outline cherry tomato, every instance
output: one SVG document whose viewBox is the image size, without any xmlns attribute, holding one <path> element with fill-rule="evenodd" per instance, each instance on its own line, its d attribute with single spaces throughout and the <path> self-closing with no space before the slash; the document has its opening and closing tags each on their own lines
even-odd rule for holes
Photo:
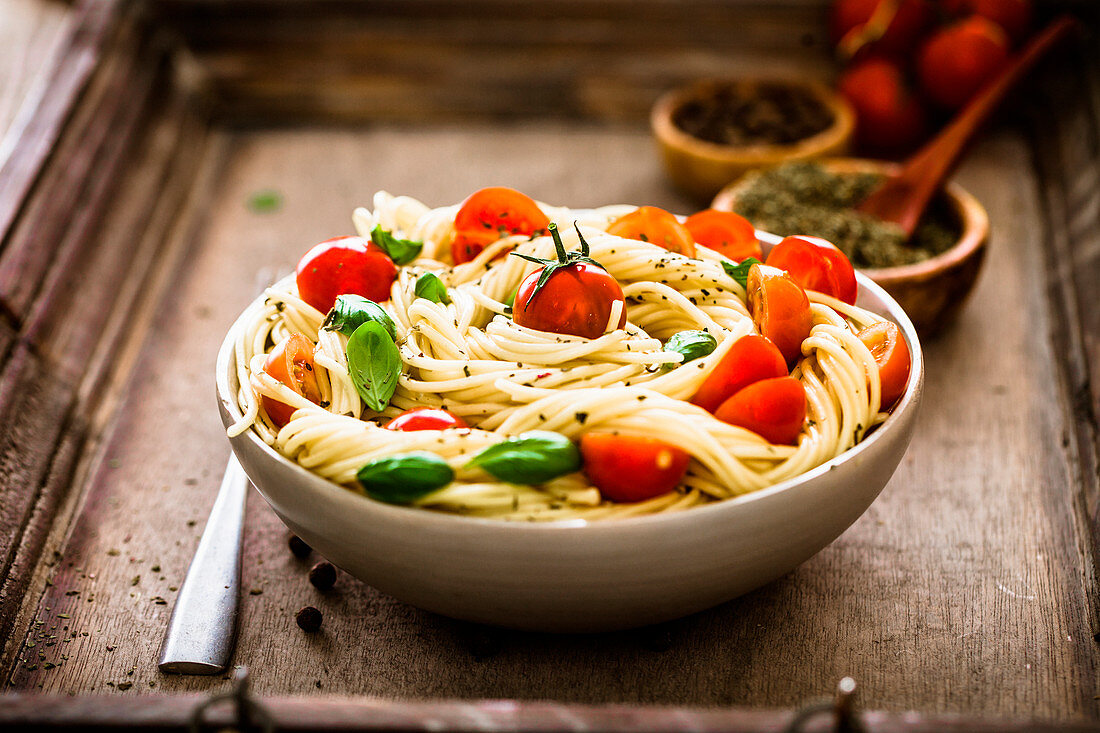
<svg viewBox="0 0 1100 733">
<path fill-rule="evenodd" d="M 545 234 L 549 220 L 533 199 L 518 191 L 504 187 L 490 187 L 479 190 L 467 198 L 460 207 L 455 218 L 455 238 L 452 244 L 452 258 L 456 265 L 472 260 L 488 245 L 510 235 L 519 234 L 532 236 Z"/>
<path fill-rule="evenodd" d="M 948 14 L 958 17 L 964 17 L 968 15 L 977 15 L 989 19 L 1001 27 L 1014 42 L 1018 43 L 1026 36 L 1031 26 L 1032 14 L 1032 4 L 1030 0 L 941 0 L 944 9 Z"/>
<path fill-rule="evenodd" d="M 784 270 L 805 290 L 813 290 L 838 299 L 849 304 L 855 304 L 858 289 L 854 269 L 846 256 L 832 244 L 822 238 L 805 236 L 788 236 L 770 251 L 765 264 Z"/>
<path fill-rule="evenodd" d="M 926 137 L 928 129 L 928 112 L 896 63 L 880 58 L 868 58 L 849 67 L 838 80 L 838 90 L 852 105 L 856 113 L 856 138 L 861 150 L 887 155 L 908 151 L 913 148 Z"/>
<path fill-rule="evenodd" d="M 742 389 L 724 402 L 715 413 L 715 417 L 730 424 L 740 426 L 752 431 L 774 444 L 796 445 L 806 416 L 806 400 L 805 391 L 800 381 L 791 377 L 785 376 L 755 382 Z"/>
<path fill-rule="evenodd" d="M 936 103 L 949 109 L 958 109 L 968 101 L 1008 63 L 1009 39 L 1000 27 L 988 19 L 978 16 L 973 16 L 958 23 L 943 28 L 929 38 L 921 49 L 917 61 L 917 70 L 921 85 L 927 95 Z"/>
<path fill-rule="evenodd" d="M 707 209 L 689 216 L 684 223 L 695 243 L 703 245 L 736 262 L 749 258 L 763 259 L 763 254 L 752 224 L 737 213 Z"/>
<path fill-rule="evenodd" d="M 881 408 L 886 409 L 893 405 L 903 393 L 909 377 L 911 366 L 911 357 L 908 347 L 897 326 L 893 322 L 883 321 L 864 328 L 857 335 L 870 351 L 878 366 L 881 391 Z"/>
<path fill-rule="evenodd" d="M 442 430 L 452 428 L 465 428 L 469 426 L 459 417 L 444 409 L 427 407 L 409 409 L 386 423 L 385 428 L 391 430 L 408 432 L 426 430 Z"/>
<path fill-rule="evenodd" d="M 541 331 L 578 336 L 592 339 L 603 335 L 611 314 L 612 305 L 616 300 L 624 304 L 617 328 L 624 328 L 626 321 L 625 301 L 622 290 L 616 279 L 601 267 L 586 263 L 576 263 L 556 269 L 538 292 L 534 292 L 543 268 L 539 268 L 527 276 L 518 288 L 513 309 L 513 319 L 516 324 Z"/>
<path fill-rule="evenodd" d="M 314 343 L 302 333 L 294 333 L 279 343 L 269 354 L 264 366 L 264 372 L 312 402 L 320 403 L 320 394 L 314 370 Z M 296 408 L 263 395 L 262 402 L 264 410 L 275 425 L 280 428 L 287 423 Z"/>
<path fill-rule="evenodd" d="M 330 239 L 320 243 L 308 251 L 299 262 L 296 277 L 299 294 L 302 299 L 322 313 L 327 313 L 333 306 L 337 297 L 342 294 L 357 294 L 376 302 L 389 300 L 391 286 L 397 276 L 397 268 L 386 252 L 368 240 L 355 235 Z"/>
<path fill-rule="evenodd" d="M 695 257 L 695 244 L 691 232 L 672 214 L 660 208 L 651 206 L 643 206 L 613 221 L 606 231 L 610 234 L 628 239 L 633 239 L 651 243 L 673 252 L 690 257 Z"/>
<path fill-rule="evenodd" d="M 836 0 L 833 5 L 830 21 L 831 34 L 842 56 L 847 59 L 872 54 L 898 59 L 903 59 L 914 50 L 936 13 L 936 8 L 927 0 Z"/>
<path fill-rule="evenodd" d="M 785 272 L 769 265 L 752 264 L 747 280 L 748 309 L 760 334 L 772 342 L 782 354 L 788 365 L 794 364 L 801 355 L 801 343 L 809 334 L 812 327 L 812 315 L 805 291 Z"/>
<path fill-rule="evenodd" d="M 580 443 L 584 473 L 605 499 L 617 502 L 637 502 L 670 492 L 683 480 L 690 457 L 685 451 L 659 440 L 646 437 L 596 432 L 583 434 Z"/>
<path fill-rule="evenodd" d="M 712 413 L 726 400 L 740 390 L 753 382 L 788 375 L 785 358 L 773 343 L 759 334 L 749 334 L 738 339 L 706 378 L 690 401 Z"/>
</svg>

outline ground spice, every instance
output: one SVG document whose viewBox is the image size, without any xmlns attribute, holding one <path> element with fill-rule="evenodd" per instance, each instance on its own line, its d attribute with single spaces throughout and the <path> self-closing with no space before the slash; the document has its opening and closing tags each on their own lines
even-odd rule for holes
<svg viewBox="0 0 1100 733">
<path fill-rule="evenodd" d="M 792 162 L 755 174 L 738 193 L 733 210 L 747 218 L 759 229 L 781 236 L 801 234 L 819 236 L 831 242 L 844 252 L 856 268 L 882 268 L 915 263 L 944 252 L 957 242 L 962 229 L 943 197 L 933 200 L 908 244 L 900 228 L 851 209 L 880 184 L 883 175 L 871 173 L 833 173 L 814 163 Z"/>
<path fill-rule="evenodd" d="M 718 144 L 739 146 L 757 144 L 788 145 L 822 132 L 833 124 L 833 114 L 819 98 L 807 89 L 776 83 L 747 84 L 729 83 L 708 87 L 710 93 L 688 100 L 672 113 L 673 123 L 683 131 L 702 140 Z"/>
</svg>

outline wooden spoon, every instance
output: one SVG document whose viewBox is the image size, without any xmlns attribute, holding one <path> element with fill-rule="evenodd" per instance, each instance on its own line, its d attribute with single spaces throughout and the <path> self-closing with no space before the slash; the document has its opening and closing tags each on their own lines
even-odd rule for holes
<svg viewBox="0 0 1100 733">
<path fill-rule="evenodd" d="M 906 162 L 899 174 L 891 177 L 856 208 L 862 212 L 901 226 L 907 237 L 911 236 L 930 200 L 948 174 L 954 169 L 964 149 L 1004 96 L 1041 57 L 1075 28 L 1077 22 L 1072 16 L 1061 16 L 1031 40 L 994 80 L 988 83 L 944 129 Z"/>
</svg>

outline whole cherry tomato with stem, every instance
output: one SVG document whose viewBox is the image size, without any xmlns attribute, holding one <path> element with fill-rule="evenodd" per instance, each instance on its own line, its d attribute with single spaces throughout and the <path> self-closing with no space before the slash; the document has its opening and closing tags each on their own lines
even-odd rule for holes
<svg viewBox="0 0 1100 733">
<path fill-rule="evenodd" d="M 708 375 L 690 401 L 712 413 L 727 399 L 751 383 L 765 379 L 786 376 L 788 372 L 784 357 L 773 343 L 759 334 L 748 334 L 738 339 Z"/>
<path fill-rule="evenodd" d="M 897 64 L 887 59 L 871 57 L 855 63 L 844 71 L 838 81 L 837 88 L 856 111 L 856 138 L 860 148 L 867 152 L 888 156 L 909 151 L 926 138 L 929 130 L 928 115 L 925 104 Z"/>
<path fill-rule="evenodd" d="M 1014 43 L 1018 43 L 1026 37 L 1031 25 L 1033 10 L 1031 0 L 940 0 L 944 11 L 950 15 L 959 18 L 975 15 L 983 17 L 999 25 L 1008 35 Z"/>
<path fill-rule="evenodd" d="M 320 403 L 320 393 L 317 382 L 313 355 L 314 343 L 302 333 L 293 333 L 282 341 L 269 353 L 263 368 L 266 373 L 313 403 Z M 288 423 L 296 407 L 263 395 L 262 400 L 263 408 L 273 423 L 280 428 Z"/>
<path fill-rule="evenodd" d="M 658 207 L 650 206 L 643 206 L 620 217 L 609 225 L 607 233 L 620 237 L 651 243 L 670 251 L 689 257 L 695 257 L 695 241 L 691 233 L 673 214 Z"/>
<path fill-rule="evenodd" d="M 862 58 L 870 55 L 883 56 L 900 60 L 905 59 L 914 49 L 935 17 L 937 10 L 929 0 L 835 0 L 830 19 L 831 34 L 841 57 L 845 59 Z"/>
<path fill-rule="evenodd" d="M 638 502 L 668 493 L 681 483 L 688 467 L 690 456 L 681 449 L 654 438 L 605 432 L 588 432 L 581 437 L 580 444 L 584 473 L 591 483 L 599 489 L 603 498 L 616 502 Z"/>
<path fill-rule="evenodd" d="M 408 410 L 395 417 L 385 425 L 385 429 L 407 432 L 427 430 L 441 430 L 453 428 L 465 428 L 469 427 L 462 418 L 442 408 L 422 407 Z"/>
<path fill-rule="evenodd" d="M 804 290 L 784 271 L 768 265 L 754 264 L 749 269 L 746 288 L 748 299 L 748 308 L 759 333 L 774 344 L 783 356 L 788 365 L 793 365 L 801 355 L 801 344 L 809 334 L 813 324 L 809 301 Z"/>
<path fill-rule="evenodd" d="M 787 236 L 769 252 L 765 264 L 784 270 L 805 290 L 813 290 L 835 298 L 849 304 L 855 304 L 858 290 L 854 269 L 847 257 L 838 249 L 826 240 L 817 237 L 803 236 Z"/>
<path fill-rule="evenodd" d="M 747 219 L 733 212 L 706 209 L 689 216 L 684 223 L 695 243 L 707 247 L 736 262 L 740 262 L 750 257 L 760 260 L 764 257 L 753 226 Z"/>
<path fill-rule="evenodd" d="M 518 288 L 513 307 L 513 319 L 516 324 L 537 330 L 592 339 L 603 335 L 611 317 L 613 304 L 618 301 L 622 306 L 617 328 L 623 328 L 626 323 L 625 299 L 619 282 L 597 262 L 589 257 L 589 247 L 577 227 L 581 250 L 567 253 L 555 223 L 548 226 L 556 248 L 557 260 L 546 260 L 514 252 L 510 254 L 543 265 L 523 279 Z"/>
<path fill-rule="evenodd" d="M 518 191 L 505 187 L 488 187 L 475 192 L 461 204 L 455 218 L 455 237 L 452 243 L 452 256 L 454 264 L 461 264 L 472 260 L 487 246 L 507 236 L 519 234 L 531 236 L 540 236 L 545 234 L 550 221 L 533 199 Z"/>
<path fill-rule="evenodd" d="M 715 412 L 715 417 L 727 423 L 748 429 L 774 444 L 796 445 L 806 417 L 806 398 L 804 386 L 796 378 L 785 376 L 755 382 L 743 388 L 720 405 Z"/>
<path fill-rule="evenodd" d="M 881 409 L 886 410 L 894 404 L 904 392 L 911 369 L 911 353 L 899 329 L 892 321 L 882 321 L 860 330 L 857 336 L 870 351 L 878 366 L 881 397 L 880 401 Z"/>
<path fill-rule="evenodd" d="M 376 302 L 389 301 L 391 286 L 397 276 L 397 267 L 385 251 L 370 241 L 358 236 L 345 236 L 327 240 L 310 249 L 300 260 L 297 269 L 296 280 L 299 296 L 307 303 L 323 314 L 331 309 L 339 295 L 356 294 Z"/>
<path fill-rule="evenodd" d="M 988 19 L 978 16 L 973 16 L 955 24 L 943 28 L 927 39 L 917 58 L 917 70 L 922 89 L 937 104 L 948 109 L 958 109 L 964 105 L 1002 70 L 1008 62 L 1010 45 L 1008 37 L 1002 28 Z"/>
</svg>

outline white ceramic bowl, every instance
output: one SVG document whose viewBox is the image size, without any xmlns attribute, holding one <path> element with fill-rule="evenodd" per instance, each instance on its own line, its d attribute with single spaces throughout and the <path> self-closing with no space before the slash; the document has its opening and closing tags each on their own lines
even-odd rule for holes
<svg viewBox="0 0 1100 733">
<path fill-rule="evenodd" d="M 923 386 L 923 357 L 913 326 L 902 310 L 882 289 L 860 274 L 860 305 L 895 320 L 907 340 L 913 362 L 907 389 L 890 418 L 860 444 L 833 460 L 794 479 L 740 497 L 676 513 L 602 522 L 517 523 L 462 517 L 376 502 L 320 478 L 280 455 L 249 430 L 231 440 L 232 447 L 254 485 L 289 528 L 331 562 L 366 583 L 405 602 L 447 616 L 517 629 L 560 632 L 592 632 L 636 627 L 677 618 L 726 602 L 785 574 L 832 542 L 865 511 L 893 474 L 911 439 Z M 222 345 L 217 362 L 217 389 L 223 421 L 227 426 L 239 417 L 233 336 L 244 324 L 239 318 Z"/>
</svg>

